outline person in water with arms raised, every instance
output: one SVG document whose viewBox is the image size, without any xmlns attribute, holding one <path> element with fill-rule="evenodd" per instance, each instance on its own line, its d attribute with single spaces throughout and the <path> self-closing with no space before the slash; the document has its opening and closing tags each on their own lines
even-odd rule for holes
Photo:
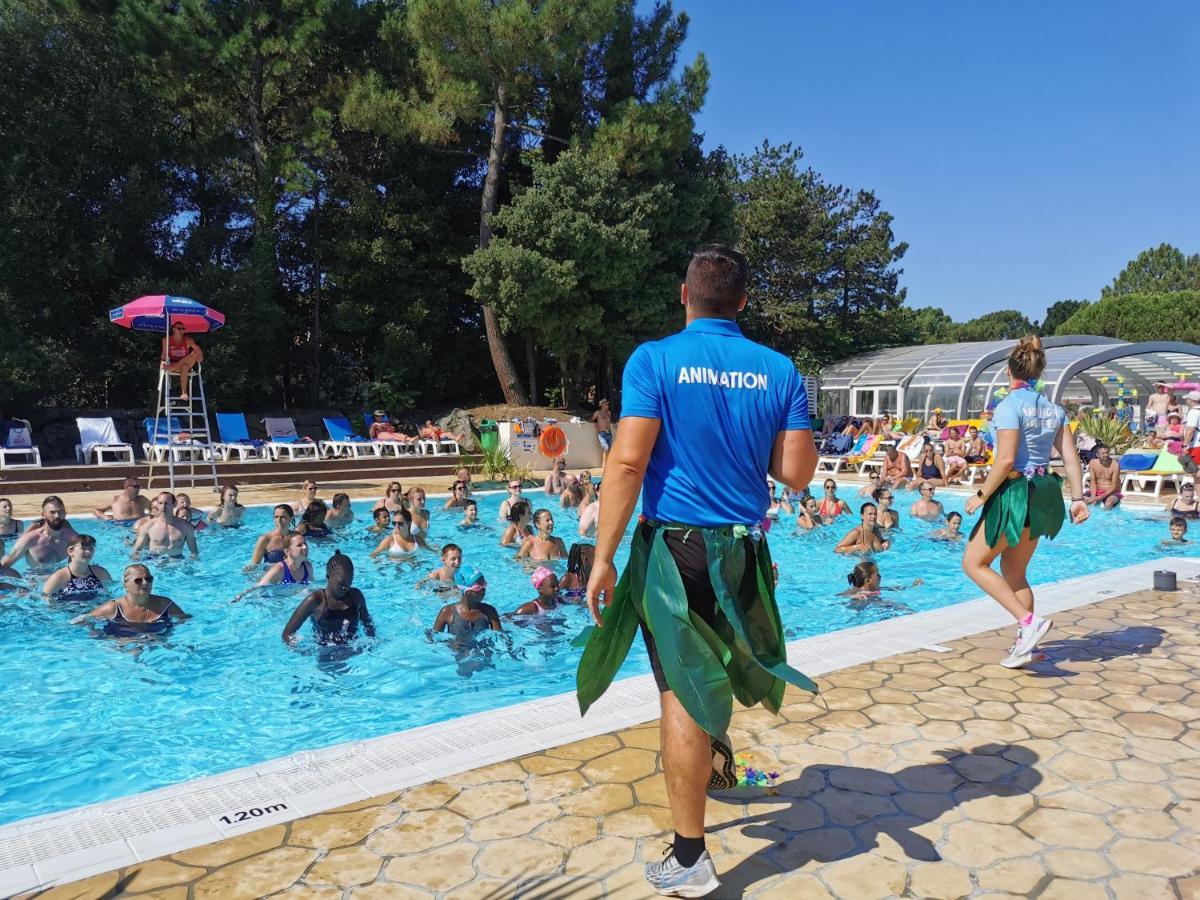
<svg viewBox="0 0 1200 900">
<path fill-rule="evenodd" d="M 797 489 L 810 483 L 817 461 L 802 376 L 785 356 L 744 338 L 735 320 L 746 304 L 747 264 L 741 254 L 721 245 L 705 245 L 693 254 L 681 292 L 687 326 L 682 332 L 637 348 L 624 367 L 621 423 L 607 461 L 594 560 L 586 598 L 597 627 L 591 631 L 576 674 L 579 703 L 584 713 L 611 683 L 640 625 L 661 697 L 663 766 L 675 833 L 668 855 L 646 866 L 646 878 L 652 890 L 664 896 L 701 897 L 720 884 L 704 843 L 705 789 L 736 786 L 733 753 L 726 736 L 734 698 L 778 712 L 786 682 L 814 692 L 816 685 L 787 665 L 769 552 L 760 525 L 769 504 L 766 476 Z M 618 584 L 613 559 L 641 492 L 643 515 L 634 533 L 629 563 Z M 710 626 L 703 633 L 690 621 L 693 614 Z"/>
</svg>

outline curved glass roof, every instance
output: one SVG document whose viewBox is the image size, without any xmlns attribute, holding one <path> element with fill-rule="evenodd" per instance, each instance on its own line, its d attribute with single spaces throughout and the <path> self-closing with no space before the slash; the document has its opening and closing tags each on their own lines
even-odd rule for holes
<svg viewBox="0 0 1200 900">
<path fill-rule="evenodd" d="M 896 388 L 924 396 L 931 389 L 958 389 L 957 414 L 966 416 L 972 396 L 989 396 L 994 387 L 1003 384 L 1007 358 L 1016 340 L 923 345 L 879 350 L 833 364 L 823 371 L 819 382 L 823 393 L 871 388 Z M 1104 386 L 1116 382 L 1145 396 L 1153 393 L 1155 381 L 1175 382 L 1185 375 L 1200 381 L 1200 345 L 1172 342 L 1130 343 L 1111 338 L 1091 336 L 1063 336 L 1042 339 L 1048 362 L 1043 378 L 1048 396 L 1059 403 L 1067 393 L 1098 396 L 1110 393 Z"/>
</svg>

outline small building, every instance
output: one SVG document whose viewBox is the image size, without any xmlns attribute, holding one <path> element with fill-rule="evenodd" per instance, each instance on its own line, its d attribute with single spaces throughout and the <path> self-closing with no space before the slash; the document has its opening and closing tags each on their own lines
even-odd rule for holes
<svg viewBox="0 0 1200 900">
<path fill-rule="evenodd" d="M 894 415 L 927 419 L 937 407 L 953 418 L 973 417 L 982 412 L 996 389 L 1007 385 L 1006 362 L 1016 340 L 919 345 L 874 351 L 827 366 L 820 376 L 822 411 L 826 418 L 841 415 L 864 416 Z M 1056 403 L 1074 402 L 1107 408 L 1113 400 L 1123 400 L 1130 406 L 1141 407 L 1157 381 L 1200 380 L 1200 345 L 1165 341 L 1134 343 L 1099 336 L 1057 336 L 1042 339 L 1048 362 L 1043 378 L 1046 395 Z"/>
</svg>

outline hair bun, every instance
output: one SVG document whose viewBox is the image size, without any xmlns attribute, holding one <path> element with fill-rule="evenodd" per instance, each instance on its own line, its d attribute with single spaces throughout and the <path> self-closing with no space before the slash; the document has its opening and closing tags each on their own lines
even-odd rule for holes
<svg viewBox="0 0 1200 900">
<path fill-rule="evenodd" d="M 1019 349 L 1039 351 L 1043 348 L 1041 337 L 1037 335 L 1026 335 L 1020 339 L 1017 345 Z"/>
</svg>

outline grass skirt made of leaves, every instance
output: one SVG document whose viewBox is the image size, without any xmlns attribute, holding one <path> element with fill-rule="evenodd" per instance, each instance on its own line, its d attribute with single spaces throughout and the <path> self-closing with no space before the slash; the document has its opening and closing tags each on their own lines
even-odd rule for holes
<svg viewBox="0 0 1200 900">
<path fill-rule="evenodd" d="M 1036 474 L 1031 477 L 1020 476 L 1007 479 L 985 502 L 982 515 L 972 531 L 972 538 L 981 526 L 985 529 L 985 538 L 989 546 L 995 548 L 1002 536 L 1013 548 L 1020 543 L 1023 530 L 1028 527 L 1031 540 L 1045 536 L 1053 539 L 1060 531 L 1065 519 L 1065 506 L 1062 493 L 1062 478 L 1055 474 Z"/>
<path fill-rule="evenodd" d="M 696 723 L 709 735 L 725 735 L 731 718 L 733 698 L 749 708 L 759 703 L 778 714 L 787 683 L 816 694 L 816 683 L 787 664 L 784 637 L 774 593 L 774 579 L 766 539 L 756 530 L 737 525 L 706 528 L 643 522 L 634 531 L 629 562 L 603 615 L 604 627 L 587 629 L 575 643 L 586 642 L 577 672 L 577 695 L 582 714 L 605 692 L 627 655 L 641 622 L 645 622 L 654 639 L 667 684 Z M 690 609 L 678 567 L 662 536 L 667 530 L 690 532 L 685 539 L 705 541 L 709 575 L 717 600 L 716 618 L 712 628 Z"/>
</svg>

